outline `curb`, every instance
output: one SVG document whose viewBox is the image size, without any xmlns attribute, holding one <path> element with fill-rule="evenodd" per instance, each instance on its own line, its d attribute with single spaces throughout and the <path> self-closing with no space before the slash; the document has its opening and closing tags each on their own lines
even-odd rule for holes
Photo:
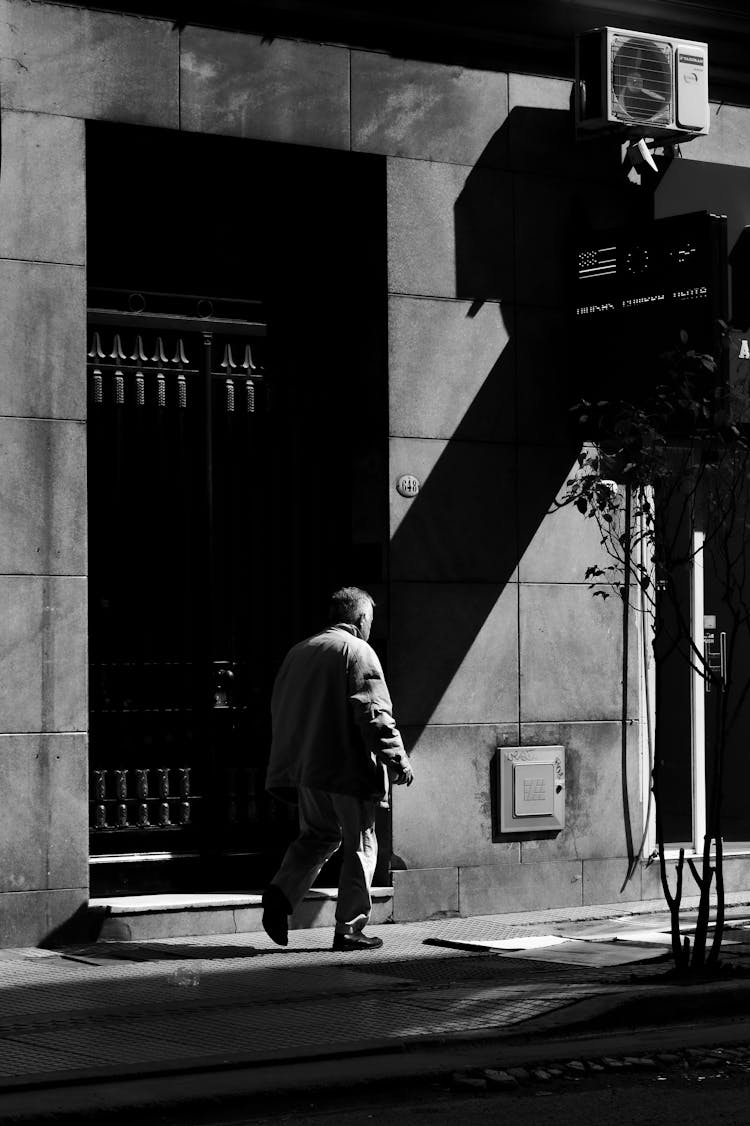
<svg viewBox="0 0 750 1126">
<path fill-rule="evenodd" d="M 106 1120 L 128 1126 L 136 1120 L 185 1123 L 187 1113 L 246 1114 L 250 1099 L 256 1114 L 281 1115 L 287 1099 L 292 1112 L 302 1096 L 334 1102 L 350 1093 L 354 1085 L 361 1092 L 382 1092 L 385 1083 L 392 1097 L 400 1090 L 411 1095 L 420 1083 L 433 1092 L 436 1083 L 457 1095 L 508 1092 L 543 1088 L 551 1093 L 557 1083 L 594 1078 L 597 1074 L 666 1068 L 682 1070 L 734 1068 L 750 1071 L 750 1021 L 723 1026 L 704 1022 L 696 1027 L 676 1026 L 639 1032 L 636 1044 L 632 1031 L 578 1037 L 565 1035 L 555 1040 L 510 1045 L 494 1040 L 425 1044 L 403 1042 L 396 1051 L 303 1060 L 264 1067 L 185 1073 L 176 1084 L 174 1075 L 153 1076 L 0 1094 L 0 1120 L 5 1124 L 57 1123 L 75 1125 Z"/>
<path fill-rule="evenodd" d="M 611 1036 L 678 1027 L 699 1019 L 701 1023 L 750 1017 L 750 980 L 743 982 L 718 982 L 682 985 L 602 988 L 598 994 L 567 1000 L 562 992 L 550 997 L 550 1010 L 516 1024 L 396 1037 L 375 1037 L 364 1040 L 334 1042 L 320 1046 L 300 1047 L 291 1052 L 288 1048 L 252 1053 L 226 1053 L 216 1057 L 188 1056 L 179 1059 L 43 1072 L 0 1079 L 0 1098 L 9 1094 L 50 1089 L 57 1090 L 146 1079 L 173 1079 L 187 1075 L 280 1070 L 312 1063 L 326 1064 L 332 1061 L 353 1061 L 375 1057 L 382 1058 L 446 1049 L 483 1048 L 493 1045 L 526 1050 L 533 1055 L 534 1047 L 565 1031 L 567 1038 L 582 1038 L 594 1033 Z"/>
<path fill-rule="evenodd" d="M 564 1006 L 525 1021 L 521 1029 L 508 1029 L 506 1041 L 531 1040 L 565 1027 L 573 1036 L 595 1031 L 611 1034 L 628 1030 L 645 1030 L 701 1021 L 750 1017 L 750 980 L 623 987 L 597 995 L 573 1000 Z"/>
<path fill-rule="evenodd" d="M 691 1072 L 726 1075 L 733 1071 L 750 1072 L 750 1045 L 740 1048 L 725 1045 L 716 1047 L 687 1048 L 681 1051 L 648 1052 L 637 1055 L 604 1056 L 531 1061 L 525 1065 L 502 1068 L 471 1068 L 452 1073 L 450 1085 L 452 1090 L 462 1092 L 492 1091 L 511 1092 L 525 1086 L 554 1086 L 556 1082 L 573 1080 L 579 1082 L 583 1079 L 632 1071 L 668 1072 L 677 1071 L 684 1075 Z"/>
<path fill-rule="evenodd" d="M 3 1083 L 0 1089 L 0 1119 L 3 1123 L 54 1120 L 81 1122 L 106 1112 L 109 1119 L 130 1122 L 137 1107 L 177 1113 L 188 1104 L 205 1101 L 215 1108 L 248 1098 L 294 1098 L 307 1091 L 332 1097 L 353 1084 L 437 1082 L 457 1091 L 514 1090 L 525 1084 L 546 1084 L 612 1071 L 663 1066 L 717 1066 L 731 1058 L 731 1044 L 750 1044 L 749 988 L 736 989 L 736 982 L 697 986 L 664 987 L 655 998 L 652 990 L 587 997 L 518 1026 L 396 1039 L 375 1038 L 355 1044 L 343 1042 L 293 1053 L 283 1050 L 249 1058 L 238 1053 L 211 1060 L 198 1057 L 170 1063 L 58 1073 Z M 736 1057 L 737 1067 L 750 1060 L 750 1048 Z M 728 1046 L 716 1056 L 719 1043 Z M 655 1022 L 648 1027 L 644 1015 Z"/>
</svg>

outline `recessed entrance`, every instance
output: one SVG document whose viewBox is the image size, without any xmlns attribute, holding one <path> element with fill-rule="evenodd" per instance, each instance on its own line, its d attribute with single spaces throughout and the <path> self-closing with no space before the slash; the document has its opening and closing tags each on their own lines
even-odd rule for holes
<svg viewBox="0 0 750 1126">
<path fill-rule="evenodd" d="M 264 883 L 296 826 L 288 807 L 271 802 L 262 790 L 270 738 L 268 708 L 272 679 L 288 646 L 323 625 L 329 591 L 346 582 L 367 586 L 380 602 L 387 542 L 384 163 L 378 158 L 126 127 L 90 125 L 87 138 L 89 325 L 90 793 L 92 895 L 168 890 L 244 890 Z"/>
</svg>

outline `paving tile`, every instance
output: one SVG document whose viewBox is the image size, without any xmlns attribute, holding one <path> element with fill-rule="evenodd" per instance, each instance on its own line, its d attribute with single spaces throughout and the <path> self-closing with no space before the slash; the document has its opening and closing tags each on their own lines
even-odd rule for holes
<svg viewBox="0 0 750 1126">
<path fill-rule="evenodd" d="M 550 999 L 509 996 L 505 990 L 489 987 L 467 996 L 465 988 L 442 991 L 442 999 L 432 1003 L 422 994 L 404 998 L 352 997 L 346 999 L 346 1034 L 342 1036 L 342 1007 L 339 998 L 296 1003 L 293 1012 L 286 1006 L 205 1012 L 178 1012 L 148 1016 L 136 1022 L 111 1017 L 68 1024 L 65 1053 L 59 1051 L 60 1030 L 33 1028 L 0 1041 L 13 1044 L 13 1053 L 6 1056 L 4 1074 L 19 1074 L 40 1069 L 34 1064 L 40 1059 L 62 1071 L 92 1066 L 175 1062 L 182 1059 L 221 1057 L 230 1054 L 264 1055 L 280 1050 L 394 1037 L 402 1039 L 516 1023 L 550 1008 Z"/>
<path fill-rule="evenodd" d="M 0 1038 L 0 1076 L 10 1078 L 42 1072 L 59 1071 L 82 1066 L 80 1057 L 74 1052 L 57 1047 L 47 1048 L 16 1041 L 8 1038 Z"/>
<path fill-rule="evenodd" d="M 365 971 L 340 966 L 250 967 L 246 960 L 183 959 L 178 957 L 166 967 L 163 961 L 152 965 L 102 961 L 91 973 L 91 967 L 81 962 L 67 962 L 48 968 L 42 976 L 34 966 L 0 972 L 0 994 L 3 998 L 0 1034 L 32 1023 L 57 1022 L 68 1012 L 78 1019 L 117 1017 L 126 1014 L 147 1018 L 155 1013 L 239 1007 L 255 1004 L 324 997 L 331 994 L 350 995 L 383 988 L 383 975 L 371 976 Z M 412 981 L 393 975 L 389 988 L 409 987 Z M 197 985 L 181 985 L 185 972 L 196 977 Z M 9 985 L 14 991 L 3 994 Z"/>
<path fill-rule="evenodd" d="M 41 951 L 6 950 L 0 961 L 0 1080 L 63 1072 L 70 1077 L 101 1067 L 111 1074 L 123 1067 L 183 1067 L 210 1059 L 279 1057 L 289 1053 L 363 1043 L 374 1038 L 398 1041 L 511 1026 L 628 981 L 630 965 L 590 967 L 592 950 L 640 960 L 652 957 L 639 974 L 663 973 L 659 946 L 602 943 L 607 928 L 635 939 L 664 927 L 666 915 L 659 900 L 623 908 L 581 907 L 377 927 L 387 945 L 362 959 L 331 955 L 328 934 L 298 932 L 291 938 L 300 944 L 280 951 L 264 936 L 196 936 L 150 944 L 157 961 L 133 962 L 115 958 L 95 966 Z M 580 964 L 559 964 L 560 949 L 549 951 L 555 962 L 535 962 L 545 951 L 479 955 L 425 945 L 424 938 L 438 936 L 498 942 L 507 937 L 560 933 L 555 918 L 572 940 L 564 944 L 568 954 L 581 948 Z M 728 909 L 740 921 L 748 916 L 741 893 L 728 894 Z M 182 970 L 197 974 L 197 986 L 177 985 Z M 686 914 L 686 926 L 696 914 Z"/>
</svg>

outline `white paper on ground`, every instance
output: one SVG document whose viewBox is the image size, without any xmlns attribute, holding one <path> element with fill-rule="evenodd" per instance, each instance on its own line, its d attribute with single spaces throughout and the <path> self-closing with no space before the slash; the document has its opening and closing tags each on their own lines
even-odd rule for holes
<svg viewBox="0 0 750 1126">
<path fill-rule="evenodd" d="M 568 940 L 562 937 L 554 935 L 540 935 L 536 936 L 524 936 L 512 939 L 491 939 L 481 940 L 436 938 L 425 940 L 426 944 L 465 949 L 507 951 L 520 951 L 551 947 L 566 943 Z"/>
<path fill-rule="evenodd" d="M 571 935 L 567 936 L 570 940 L 590 942 L 609 943 L 647 945 L 664 945 L 671 946 L 671 935 L 665 932 L 642 930 L 638 931 L 612 931 L 589 936 L 584 934 Z"/>
<path fill-rule="evenodd" d="M 503 957 L 512 957 L 566 964 L 599 967 L 612 966 L 661 958 L 667 953 L 663 947 L 647 946 L 639 946 L 622 943 L 598 943 L 582 941 L 571 941 L 553 948 L 499 954 Z"/>
</svg>

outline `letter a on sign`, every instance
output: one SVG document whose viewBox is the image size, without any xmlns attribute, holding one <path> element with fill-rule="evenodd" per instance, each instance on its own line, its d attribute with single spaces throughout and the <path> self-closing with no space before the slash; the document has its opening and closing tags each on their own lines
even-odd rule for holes
<svg viewBox="0 0 750 1126">
<path fill-rule="evenodd" d="M 748 339 L 742 339 L 739 352 L 739 358 L 744 359 L 750 359 L 750 348 L 749 344 Z"/>
</svg>

